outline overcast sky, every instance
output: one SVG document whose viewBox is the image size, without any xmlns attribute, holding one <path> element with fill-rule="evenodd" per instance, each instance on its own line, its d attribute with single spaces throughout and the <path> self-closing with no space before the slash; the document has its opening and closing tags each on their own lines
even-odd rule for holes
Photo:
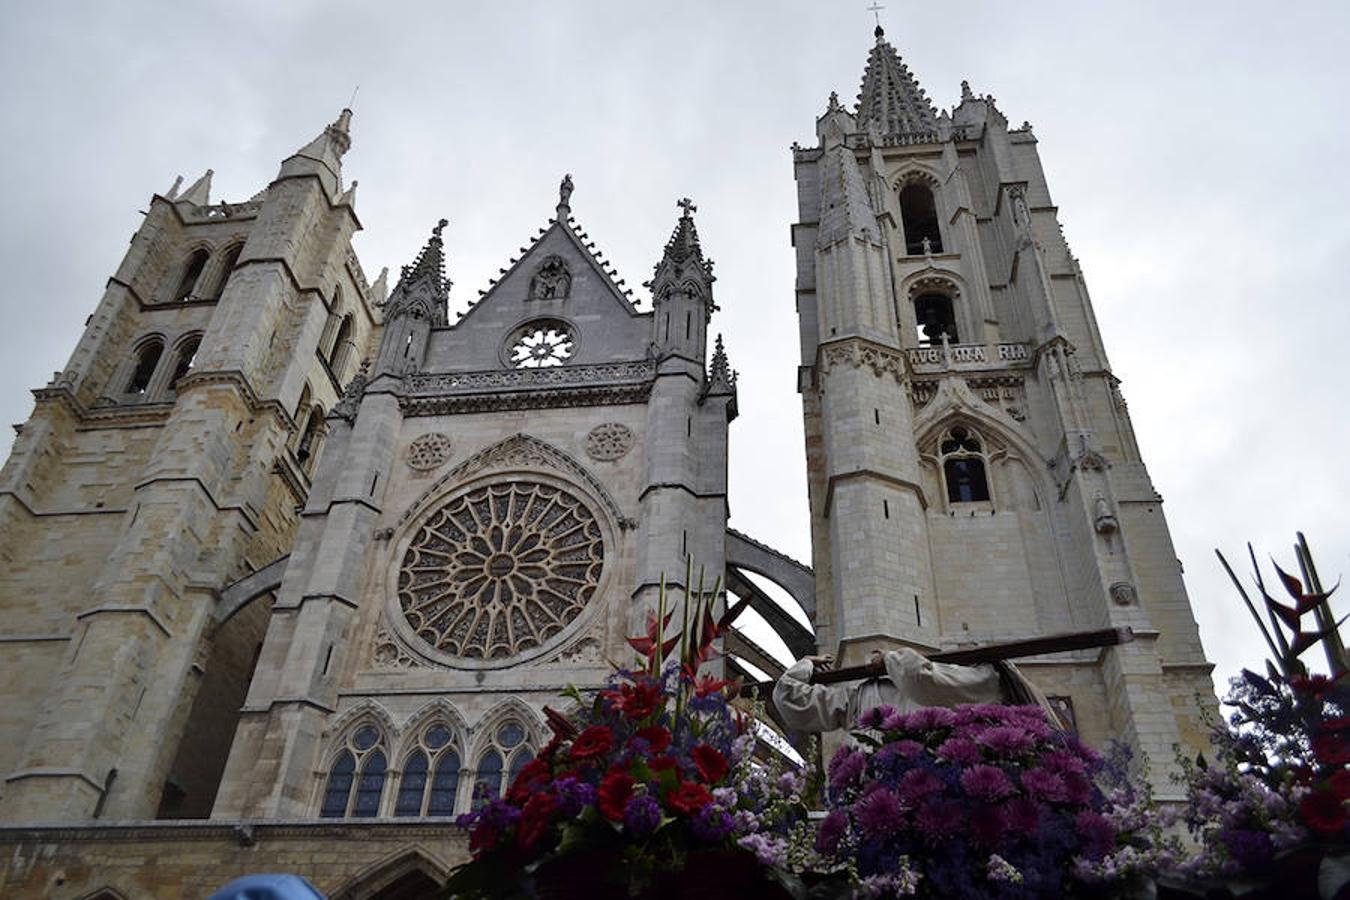
<svg viewBox="0 0 1350 900">
<path fill-rule="evenodd" d="M 9 0 L 0 32 L 1 262 L 4 273 L 0 423 L 21 423 L 31 412 L 30 392 L 63 366 L 153 193 L 215 168 L 213 199 L 243 201 L 271 181 L 280 161 L 317 134 L 360 86 L 345 177 L 359 179 L 357 250 L 369 275 L 409 262 L 438 218 L 446 216 L 453 310 L 462 308 L 551 215 L 561 174 L 574 174 L 573 214 L 632 286 L 646 281 L 676 218 L 675 198 L 693 196 L 705 252 L 717 262 L 716 319 L 742 380 L 731 454 L 732 525 L 805 561 L 809 553 L 789 223 L 796 221 L 790 143 L 815 144 L 813 124 L 833 89 L 849 101 L 857 92 L 874 25 L 865 2 L 493 3 L 34 3 Z M 1350 80 L 1350 3 L 1028 2 L 893 3 L 881 15 L 889 37 L 939 108 L 956 103 L 962 78 L 994 97 L 1012 124 L 1030 119 L 1066 236 L 1084 268 L 1104 338 L 1173 532 L 1206 647 L 1222 678 L 1261 659 L 1262 643 L 1213 559 L 1214 546 L 1240 558 L 1246 541 L 1290 564 L 1294 529 L 1307 532 L 1327 581 L 1350 569 L 1347 388 L 1350 384 L 1350 131 L 1343 97 Z"/>
</svg>

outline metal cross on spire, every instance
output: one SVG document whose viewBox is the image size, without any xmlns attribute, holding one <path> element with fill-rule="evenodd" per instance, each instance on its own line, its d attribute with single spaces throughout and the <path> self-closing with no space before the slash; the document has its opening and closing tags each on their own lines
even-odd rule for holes
<svg viewBox="0 0 1350 900">
<path fill-rule="evenodd" d="M 697 212 L 697 207 L 690 198 L 686 197 L 678 201 L 677 200 L 677 205 L 683 209 L 683 214 L 686 218 L 692 213 Z"/>
<path fill-rule="evenodd" d="M 879 13 L 886 8 L 874 1 L 873 4 L 865 9 L 873 12 L 876 20 L 876 24 L 879 29 L 881 27 Z"/>
</svg>

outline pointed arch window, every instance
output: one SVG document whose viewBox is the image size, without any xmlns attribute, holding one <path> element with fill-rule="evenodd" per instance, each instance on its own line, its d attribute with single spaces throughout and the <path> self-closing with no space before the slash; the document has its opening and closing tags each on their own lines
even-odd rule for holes
<svg viewBox="0 0 1350 900">
<path fill-rule="evenodd" d="M 194 289 L 211 255 L 205 248 L 196 249 L 190 256 L 183 269 L 178 285 L 171 298 L 172 302 L 187 301 L 197 299 L 194 295 Z"/>
<path fill-rule="evenodd" d="M 301 432 L 300 440 L 296 450 L 296 458 L 304 471 L 308 472 L 312 471 L 314 461 L 317 457 L 321 442 L 324 416 L 324 409 L 316 403 L 312 408 Z"/>
<path fill-rule="evenodd" d="M 517 719 L 507 719 L 496 726 L 488 745 L 479 755 L 474 784 L 473 805 L 476 810 L 492 799 L 502 796 L 511 782 L 524 766 L 534 758 L 534 753 L 526 741 L 527 731 Z"/>
<path fill-rule="evenodd" d="M 126 388 L 126 394 L 145 395 L 149 388 L 163 352 L 164 345 L 162 340 L 155 338 L 143 343 L 136 352 L 136 360 L 135 365 Z"/>
<path fill-rule="evenodd" d="M 920 346 L 940 346 L 945 338 L 948 343 L 959 343 L 953 298 L 947 294 L 934 292 L 926 292 L 915 297 L 914 304 Z"/>
<path fill-rule="evenodd" d="M 977 434 L 964 426 L 957 425 L 948 430 L 939 446 L 939 450 L 949 503 L 986 502 L 991 499 L 986 472 L 986 457 L 983 443 Z"/>
<path fill-rule="evenodd" d="M 913 179 L 900 190 L 900 206 L 907 255 L 915 255 L 943 252 L 942 241 L 935 198 L 929 186 Z"/>
<path fill-rule="evenodd" d="M 331 763 L 319 815 L 324 818 L 373 817 L 378 816 L 387 770 L 387 758 L 383 732 L 374 725 L 366 724 L 357 728 L 349 737 Z"/>
<path fill-rule="evenodd" d="M 349 313 L 342 318 L 338 326 L 328 360 L 331 371 L 341 384 L 343 380 L 344 369 L 354 347 L 353 340 L 354 323 L 353 316 Z"/>
<path fill-rule="evenodd" d="M 218 266 L 214 285 L 209 298 L 214 301 L 218 301 L 222 295 L 231 274 L 236 265 L 244 244 L 236 243 L 225 249 L 221 255 L 220 262 Z"/>
<path fill-rule="evenodd" d="M 460 777 L 461 760 L 451 729 L 443 723 L 436 722 L 423 729 L 418 737 L 417 744 L 405 760 L 395 807 L 395 815 L 400 817 L 423 816 L 448 816 L 454 813 Z"/>
<path fill-rule="evenodd" d="M 168 384 L 169 389 L 174 389 L 179 381 L 191 371 L 201 342 L 201 336 L 197 335 L 188 338 L 181 342 L 178 349 L 173 371 Z"/>
</svg>

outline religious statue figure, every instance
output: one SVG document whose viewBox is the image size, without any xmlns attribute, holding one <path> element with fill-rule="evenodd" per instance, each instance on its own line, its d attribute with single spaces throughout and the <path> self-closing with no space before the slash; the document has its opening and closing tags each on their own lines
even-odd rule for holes
<svg viewBox="0 0 1350 900">
<path fill-rule="evenodd" d="M 559 208 L 565 208 L 570 207 L 570 197 L 573 191 L 574 187 L 571 175 L 567 172 L 564 176 L 559 188 Z"/>
<path fill-rule="evenodd" d="M 812 684 L 812 674 L 832 668 L 831 656 L 808 656 L 787 669 L 774 687 L 773 701 L 785 725 L 794 731 L 821 732 L 855 727 L 862 713 L 883 704 L 903 713 L 930 706 L 952 707 L 963 704 L 990 703 L 1041 705 L 1052 723 L 1060 721 L 1047 697 L 1007 661 L 969 665 L 935 662 L 908 648 L 885 652 L 874 650 L 871 661 L 884 669 L 884 675 L 843 684 Z"/>
<path fill-rule="evenodd" d="M 543 262 L 531 278 L 528 299 L 535 300 L 564 299 L 570 295 L 571 275 L 563 259 L 556 255 L 550 255 Z"/>
</svg>

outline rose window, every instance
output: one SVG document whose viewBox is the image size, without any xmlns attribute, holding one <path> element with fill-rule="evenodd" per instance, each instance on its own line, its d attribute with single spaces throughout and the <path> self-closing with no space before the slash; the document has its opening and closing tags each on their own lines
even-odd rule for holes
<svg viewBox="0 0 1350 900">
<path fill-rule="evenodd" d="M 406 622 L 420 639 L 436 650 L 456 657 L 485 660 L 508 658 L 542 645 L 564 630 L 581 613 L 598 588 L 604 557 L 603 535 L 594 514 L 581 500 L 561 488 L 537 482 L 517 481 L 483 486 L 454 499 L 438 510 L 416 531 L 399 570 L 397 597 Z"/>
<path fill-rule="evenodd" d="M 508 350 L 510 364 L 517 368 L 539 368 L 560 366 L 574 355 L 576 341 L 572 329 L 566 323 L 556 320 L 541 320 L 526 325 L 518 331 Z"/>
</svg>

